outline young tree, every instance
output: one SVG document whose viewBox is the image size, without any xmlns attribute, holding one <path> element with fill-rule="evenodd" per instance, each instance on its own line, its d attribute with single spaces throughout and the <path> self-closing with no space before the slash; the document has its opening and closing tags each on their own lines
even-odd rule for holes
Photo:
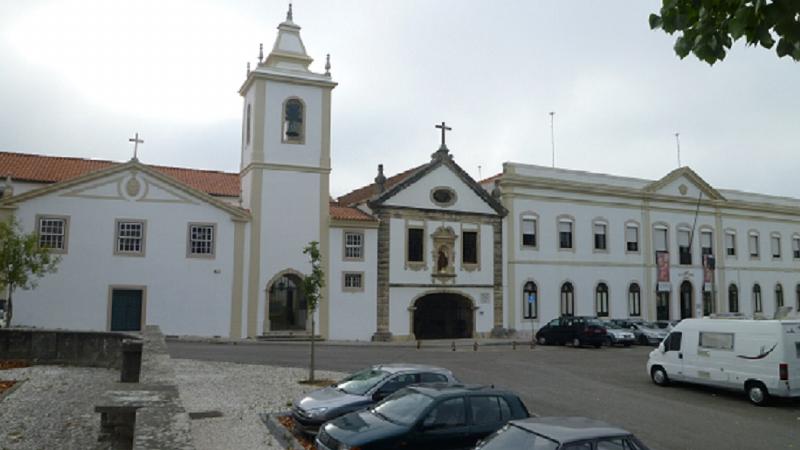
<svg viewBox="0 0 800 450">
<path fill-rule="evenodd" d="M 0 286 L 7 288 L 8 294 L 6 309 L 7 322 L 5 326 L 10 326 L 13 313 L 12 295 L 16 288 L 26 290 L 35 288 L 39 279 L 46 274 L 55 272 L 57 265 L 60 261 L 60 257 L 51 254 L 48 248 L 41 248 L 38 244 L 38 234 L 34 232 L 28 234 L 24 233 L 13 216 L 6 221 L 0 221 Z"/>
<path fill-rule="evenodd" d="M 310 355 L 309 380 L 312 384 L 315 380 L 315 313 L 321 297 L 321 291 L 325 284 L 324 277 L 324 273 L 321 267 L 321 255 L 319 250 L 317 241 L 312 241 L 304 248 L 303 253 L 309 255 L 311 264 L 311 273 L 303 278 L 301 286 L 302 291 L 306 299 L 311 320 L 311 342 Z"/>
<path fill-rule="evenodd" d="M 777 43 L 776 52 L 779 57 L 788 57 L 800 62 L 800 1 L 794 0 L 662 0 L 660 15 L 650 14 L 649 21 L 651 29 L 661 28 L 670 35 L 678 31 L 680 35 L 675 42 L 674 51 L 682 59 L 691 52 L 699 59 L 711 64 L 724 59 L 733 42 L 743 37 L 748 45 L 758 45 L 770 49 Z"/>
</svg>

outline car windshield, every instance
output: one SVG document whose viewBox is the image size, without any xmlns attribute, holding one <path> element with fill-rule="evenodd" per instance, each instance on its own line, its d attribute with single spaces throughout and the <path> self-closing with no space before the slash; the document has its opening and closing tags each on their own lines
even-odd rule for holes
<svg viewBox="0 0 800 450">
<path fill-rule="evenodd" d="M 378 369 L 370 368 L 351 375 L 335 385 L 336 389 L 340 390 L 346 393 L 357 395 L 363 395 L 375 386 L 379 382 L 388 376 L 388 372 Z"/>
<path fill-rule="evenodd" d="M 600 327 L 606 326 L 606 324 L 598 319 L 589 319 L 586 321 L 587 325 L 596 326 L 602 326 Z"/>
<path fill-rule="evenodd" d="M 427 407 L 433 402 L 433 398 L 413 390 L 405 389 L 388 398 L 372 409 L 372 412 L 388 421 L 402 425 L 409 426 L 413 424 Z"/>
<path fill-rule="evenodd" d="M 647 328 L 656 329 L 658 328 L 654 323 L 650 322 L 642 322 L 638 324 L 640 327 Z"/>
<path fill-rule="evenodd" d="M 476 448 L 476 450 L 494 450 L 517 449 L 548 450 L 554 450 L 558 447 L 558 443 L 544 437 L 522 429 L 513 425 L 506 425 Z"/>
</svg>

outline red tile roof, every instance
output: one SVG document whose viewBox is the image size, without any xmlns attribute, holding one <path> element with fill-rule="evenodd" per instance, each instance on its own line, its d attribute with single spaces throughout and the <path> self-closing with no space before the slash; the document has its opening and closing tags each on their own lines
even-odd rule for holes
<svg viewBox="0 0 800 450">
<path fill-rule="evenodd" d="M 376 182 L 354 190 L 349 193 L 339 197 L 338 200 L 339 204 L 344 205 L 352 205 L 357 204 L 369 199 L 377 193 L 376 188 Z M 417 170 L 426 165 L 424 164 L 407 170 L 386 179 L 385 189 L 388 190 L 400 183 L 413 174 Z"/>
<path fill-rule="evenodd" d="M 108 168 L 121 163 L 112 161 L 38 155 L 9 152 L 0 152 L 0 177 L 11 176 L 13 180 L 33 182 L 52 183 L 63 181 L 79 177 L 88 173 Z M 216 196 L 239 197 L 240 193 L 240 182 L 238 173 L 229 173 L 217 171 L 172 167 L 150 165 L 149 167 L 175 179 L 197 190 Z"/>
<path fill-rule="evenodd" d="M 331 219 L 338 220 L 368 221 L 375 223 L 376 219 L 368 214 L 354 207 L 342 206 L 335 203 L 330 203 L 330 215 Z"/>
<path fill-rule="evenodd" d="M 492 176 L 479 181 L 479 184 L 483 185 L 484 184 L 491 182 L 499 178 L 504 174 L 502 172 Z"/>
</svg>

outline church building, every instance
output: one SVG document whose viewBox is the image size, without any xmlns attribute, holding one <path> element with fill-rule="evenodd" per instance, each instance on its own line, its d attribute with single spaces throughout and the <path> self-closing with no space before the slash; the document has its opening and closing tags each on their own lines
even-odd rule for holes
<svg viewBox="0 0 800 450">
<path fill-rule="evenodd" d="M 0 219 L 13 215 L 25 231 L 37 231 L 40 245 L 61 256 L 57 273 L 45 275 L 34 290 L 14 292 L 13 325 L 74 329 L 136 331 L 146 323 L 160 325 L 166 334 L 239 338 L 309 333 L 309 310 L 299 285 L 311 266 L 302 248 L 318 241 L 326 280 L 316 318 L 322 338 L 344 340 L 467 338 L 528 332 L 563 314 L 670 320 L 719 312 L 771 315 L 782 305 L 800 305 L 800 200 L 713 188 L 688 167 L 680 168 L 655 181 L 512 163 L 504 164 L 502 174 L 476 181 L 456 163 L 456 153 L 446 146 L 446 124 L 437 125 L 442 134 L 438 149 L 418 165 L 387 178 L 378 160 L 375 182 L 335 199 L 330 198 L 332 94 L 336 86 L 327 63 L 325 73 L 315 73 L 290 9 L 272 48 L 248 74 L 239 91 L 243 99 L 239 173 L 150 165 L 136 159 L 120 162 L 0 152 Z"/>
</svg>

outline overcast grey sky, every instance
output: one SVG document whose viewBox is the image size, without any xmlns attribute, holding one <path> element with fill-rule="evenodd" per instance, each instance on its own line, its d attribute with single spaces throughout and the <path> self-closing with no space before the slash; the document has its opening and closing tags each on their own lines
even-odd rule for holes
<svg viewBox="0 0 800 450">
<path fill-rule="evenodd" d="M 433 125 L 444 120 L 454 128 L 447 141 L 458 163 L 477 178 L 479 164 L 485 177 L 500 171 L 504 161 L 550 165 L 549 111 L 555 111 L 556 166 L 655 179 L 677 167 L 674 132 L 681 132 L 682 160 L 714 186 L 800 197 L 797 179 L 800 136 L 800 65 L 766 50 L 736 45 L 725 61 L 711 67 L 690 57 L 681 62 L 672 51 L 674 38 L 648 29 L 647 16 L 659 8 L 660 1 L 373 1 L 296 0 L 293 14 L 316 70 L 321 72 L 325 53 L 331 53 L 333 78 L 341 84 L 334 90 L 332 195 L 338 196 L 373 179 L 378 162 L 384 164 L 389 175 L 424 162 L 438 146 L 439 134 Z M 127 140 L 137 130 L 145 140 L 140 157 L 145 163 L 237 171 L 239 162 L 241 100 L 237 92 L 244 79 L 246 61 L 256 61 L 259 41 L 271 48 L 278 24 L 285 17 L 286 1 L 135 0 L 31 1 L 0 0 L 0 150 L 127 161 L 133 153 Z"/>
</svg>

